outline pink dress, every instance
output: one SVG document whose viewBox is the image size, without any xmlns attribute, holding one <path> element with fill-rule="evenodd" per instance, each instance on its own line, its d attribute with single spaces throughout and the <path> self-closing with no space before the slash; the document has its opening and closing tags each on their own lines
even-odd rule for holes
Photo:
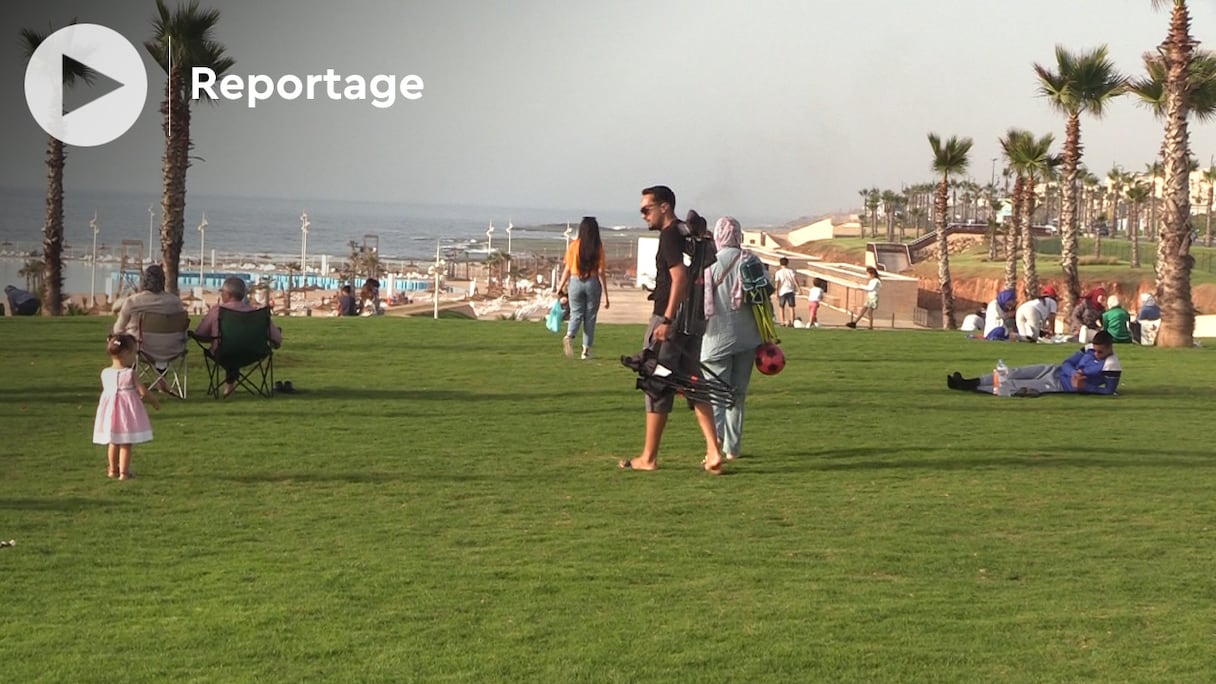
<svg viewBox="0 0 1216 684">
<path fill-rule="evenodd" d="M 94 427 L 93 440 L 94 444 L 132 444 L 152 441 L 152 431 L 149 418 L 136 386 L 135 372 L 133 368 L 117 368 L 109 367 L 101 372 L 103 391 L 100 397 Z"/>
</svg>

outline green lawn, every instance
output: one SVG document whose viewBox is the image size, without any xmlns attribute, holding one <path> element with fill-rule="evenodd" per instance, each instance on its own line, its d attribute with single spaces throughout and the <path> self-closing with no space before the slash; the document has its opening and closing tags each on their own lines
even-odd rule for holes
<svg viewBox="0 0 1216 684">
<path fill-rule="evenodd" d="M 984 343 L 946 332 L 786 331 L 787 369 L 777 377 L 754 377 L 743 458 L 717 478 L 698 470 L 703 448 L 687 411 L 673 415 L 658 473 L 618 472 L 615 459 L 636 454 L 642 439 L 641 395 L 615 357 L 640 348 L 641 326 L 601 326 L 593 362 L 568 361 L 540 322 L 385 319 L 286 319 L 276 373 L 302 390 L 266 401 L 242 395 L 220 402 L 203 396 L 201 356 L 193 352 L 192 396 L 153 415 L 156 440 L 134 448 L 134 482 L 106 480 L 104 448 L 89 444 L 107 322 L 83 318 L 0 320 L 0 342 L 12 355 L 0 379 L 0 416 L 9 447 L 0 494 L 0 538 L 18 540 L 0 553 L 5 592 L 0 617 L 1 680 L 14 682 L 163 681 L 922 682 L 1211 681 L 1216 654 L 1216 499 L 1212 492 L 1212 349 L 1119 348 L 1126 372 L 1119 397 L 999 398 L 945 390 L 947 372 L 988 373 L 1000 355 L 1012 365 L 1060 360 L 1074 347 Z"/>
</svg>

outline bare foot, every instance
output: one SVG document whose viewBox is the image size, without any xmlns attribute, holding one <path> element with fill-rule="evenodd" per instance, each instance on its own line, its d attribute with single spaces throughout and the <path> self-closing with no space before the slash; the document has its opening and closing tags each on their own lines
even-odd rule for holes
<svg viewBox="0 0 1216 684">
<path fill-rule="evenodd" d="M 107 477 L 111 479 L 118 478 L 120 474 L 117 470 L 107 470 Z"/>
<path fill-rule="evenodd" d="M 626 470 L 639 470 L 650 471 L 657 470 L 657 463 L 639 457 L 632 459 L 618 461 L 618 468 Z"/>
<path fill-rule="evenodd" d="M 121 480 L 129 480 L 135 478 L 135 473 L 128 471 L 119 474 L 118 479 Z"/>
<path fill-rule="evenodd" d="M 723 472 L 724 461 L 722 456 L 720 453 L 711 458 L 708 454 L 702 462 L 703 469 L 708 473 L 717 475 Z"/>
</svg>

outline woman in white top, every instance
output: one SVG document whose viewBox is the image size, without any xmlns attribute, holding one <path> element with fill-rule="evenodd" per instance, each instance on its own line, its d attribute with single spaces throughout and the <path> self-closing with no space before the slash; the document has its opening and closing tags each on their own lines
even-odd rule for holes
<svg viewBox="0 0 1216 684">
<path fill-rule="evenodd" d="M 873 315 L 879 303 L 879 293 L 882 283 L 877 270 L 873 267 L 867 267 L 867 273 L 870 279 L 864 288 L 867 294 L 865 303 L 855 311 L 846 326 L 854 329 L 864 315 L 868 318 L 869 329 L 873 329 Z"/>
</svg>

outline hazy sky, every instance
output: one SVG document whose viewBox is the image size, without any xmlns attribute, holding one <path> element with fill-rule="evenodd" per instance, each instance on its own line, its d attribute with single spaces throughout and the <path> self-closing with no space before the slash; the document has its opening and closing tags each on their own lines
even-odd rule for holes
<svg viewBox="0 0 1216 684">
<path fill-rule="evenodd" d="M 235 61 L 234 74 L 305 75 L 313 73 L 421 75 L 425 96 L 380 110 L 365 102 L 271 101 L 249 110 L 242 101 L 195 107 L 193 133 L 199 160 L 188 173 L 190 192 L 556 208 L 584 211 L 633 208 L 643 185 L 669 183 L 685 208 L 771 220 L 855 207 L 863 187 L 894 188 L 931 179 L 927 131 L 974 138 L 970 174 L 987 183 L 1000 136 L 1011 126 L 1063 136 L 1063 121 L 1036 92 L 1033 62 L 1052 63 L 1056 43 L 1078 50 L 1107 43 L 1119 68 L 1139 73 L 1142 55 L 1165 38 L 1169 14 L 1152 10 L 1150 0 L 752 0 L 421 0 L 203 0 L 223 12 L 217 35 Z M 20 27 L 60 26 L 71 19 L 108 25 L 139 45 L 149 35 L 153 1 L 5 0 L 1 8 L 0 88 L 13 96 L 0 99 L 4 144 L 0 162 L 0 185 L 42 186 L 46 136 L 35 124 L 20 93 L 24 70 L 16 33 Z M 144 114 L 127 135 L 103 147 L 70 149 L 66 187 L 140 192 L 159 191 L 161 162 L 159 68 L 147 57 L 150 91 Z M 1147 110 L 1124 98 L 1100 121 L 1084 119 L 1085 161 L 1102 176 L 1114 162 L 1139 171 L 1160 146 L 1161 126 Z M 1192 2 L 1193 34 L 1207 46 L 1216 47 L 1216 2 Z M 1205 163 L 1216 151 L 1215 124 L 1192 127 L 1192 149 Z"/>
</svg>

